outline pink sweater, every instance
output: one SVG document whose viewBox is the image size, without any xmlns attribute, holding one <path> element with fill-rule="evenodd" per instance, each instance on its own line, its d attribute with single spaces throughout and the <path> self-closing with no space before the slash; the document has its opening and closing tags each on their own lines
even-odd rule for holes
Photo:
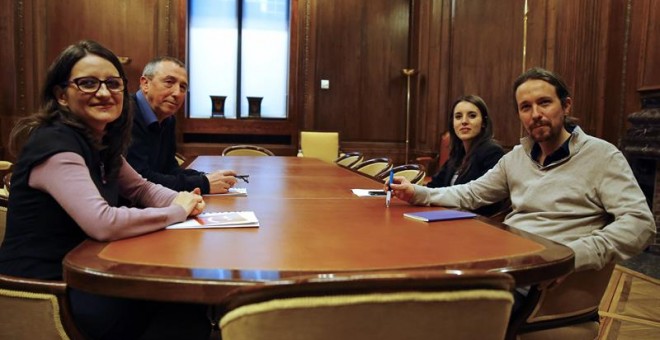
<svg viewBox="0 0 660 340">
<path fill-rule="evenodd" d="M 89 170 L 80 155 L 70 152 L 57 153 L 31 170 L 29 182 L 30 187 L 49 193 L 73 219 L 89 237 L 101 241 L 108 241 L 135 236 L 162 229 L 170 224 L 183 221 L 187 217 L 184 208 L 172 202 L 178 193 L 160 185 L 149 182 L 143 178 L 124 160 L 118 175 L 119 194 L 136 204 L 147 208 L 112 207 L 101 195 L 90 177 Z"/>
</svg>

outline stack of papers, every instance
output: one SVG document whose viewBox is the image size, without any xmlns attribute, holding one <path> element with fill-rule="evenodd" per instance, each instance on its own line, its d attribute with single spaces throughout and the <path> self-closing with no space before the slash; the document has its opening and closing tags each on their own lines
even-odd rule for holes
<svg viewBox="0 0 660 340">
<path fill-rule="evenodd" d="M 167 227 L 166 229 L 183 229 L 206 228 L 232 228 L 255 227 L 259 227 L 259 222 L 253 211 L 241 211 L 239 212 L 212 212 L 200 214 L 183 222 L 174 224 Z"/>
</svg>

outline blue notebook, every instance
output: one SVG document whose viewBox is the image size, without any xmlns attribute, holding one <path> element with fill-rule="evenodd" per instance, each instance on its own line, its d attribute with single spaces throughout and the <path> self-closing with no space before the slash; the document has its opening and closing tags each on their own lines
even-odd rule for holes
<svg viewBox="0 0 660 340">
<path fill-rule="evenodd" d="M 472 218 L 478 215 L 470 212 L 454 210 L 435 210 L 431 211 L 425 211 L 417 212 L 403 213 L 404 217 L 427 222 L 461 219 Z"/>
</svg>

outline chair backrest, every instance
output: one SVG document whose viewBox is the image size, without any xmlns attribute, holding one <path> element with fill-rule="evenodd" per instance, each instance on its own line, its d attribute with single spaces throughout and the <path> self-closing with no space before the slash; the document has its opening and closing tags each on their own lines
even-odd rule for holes
<svg viewBox="0 0 660 340">
<path fill-rule="evenodd" d="M 45 281 L 41 280 L 20 278 L 0 274 L 0 339 L 79 339 L 84 338 L 75 326 L 69 312 L 68 303 L 66 296 L 66 284 L 62 282 Z"/>
<path fill-rule="evenodd" d="M 7 211 L 8 197 L 1 195 L 0 196 L 0 247 L 2 247 L 2 245 L 4 238 L 6 228 L 7 220 Z"/>
<path fill-rule="evenodd" d="M 380 158 L 376 158 L 370 159 L 360 163 L 357 167 L 354 168 L 357 172 L 373 178 L 380 181 L 378 175 L 384 172 L 388 172 L 392 167 L 392 159 L 385 157 Z"/>
<path fill-rule="evenodd" d="M 2 180 L 2 183 L 0 183 L 0 196 L 4 196 L 6 197 L 8 196 L 11 173 L 10 170 L 13 164 L 11 162 L 7 161 L 0 161 L 0 180 Z"/>
<path fill-rule="evenodd" d="M 350 152 L 344 154 L 336 159 L 335 162 L 336 164 L 344 167 L 351 168 L 356 164 L 362 161 L 363 160 L 363 156 L 361 152 Z"/>
<path fill-rule="evenodd" d="M 2 182 L 3 181 L 2 187 L 0 187 L 0 247 L 1 247 L 4 239 L 7 221 L 7 212 L 9 192 L 11 173 L 8 173 L 3 176 Z"/>
<path fill-rule="evenodd" d="M 308 157 L 317 158 L 329 163 L 333 163 L 337 159 L 339 152 L 339 136 L 338 132 L 323 132 L 301 131 L 300 139 L 301 153 L 303 157 Z"/>
<path fill-rule="evenodd" d="M 183 166 L 186 161 L 186 157 L 179 153 L 175 153 L 175 158 L 179 166 Z"/>
<path fill-rule="evenodd" d="M 407 164 L 403 165 L 397 166 L 390 169 L 394 174 L 394 176 L 400 176 L 405 177 L 409 181 L 414 184 L 418 184 L 422 183 L 426 175 L 423 166 L 419 164 Z M 389 171 L 379 173 L 379 178 L 384 182 L 389 176 Z"/>
<path fill-rule="evenodd" d="M 448 160 L 451 147 L 451 142 L 450 133 L 446 130 L 441 136 L 440 140 L 439 151 L 438 164 L 437 162 L 438 169 Z"/>
<path fill-rule="evenodd" d="M 438 152 L 434 157 L 428 156 L 421 156 L 416 158 L 416 162 L 424 166 L 426 171 L 430 176 L 434 176 L 446 162 L 448 160 L 451 146 L 451 140 L 449 132 L 445 131 L 440 137 L 440 141 L 439 145 Z"/>
<path fill-rule="evenodd" d="M 252 145 L 234 145 L 225 148 L 222 153 L 222 156 L 274 156 L 274 153 L 267 149 L 263 147 Z"/>
<path fill-rule="evenodd" d="M 505 273 L 458 273 L 436 272 L 416 275 L 396 274 L 370 274 L 306 280 L 281 284 L 244 287 L 229 295 L 220 324 L 223 340 L 250 340 L 309 339 L 321 340 L 338 339 L 429 339 L 441 337 L 448 339 L 503 339 L 513 300 L 510 290 L 514 281 Z"/>
<path fill-rule="evenodd" d="M 531 312 L 517 328 L 518 338 L 527 340 L 536 339 L 595 339 L 598 334 L 598 308 L 610 280 L 615 264 L 611 263 L 599 270 L 588 270 L 572 273 L 559 285 L 550 289 L 541 290 L 538 301 Z"/>
</svg>

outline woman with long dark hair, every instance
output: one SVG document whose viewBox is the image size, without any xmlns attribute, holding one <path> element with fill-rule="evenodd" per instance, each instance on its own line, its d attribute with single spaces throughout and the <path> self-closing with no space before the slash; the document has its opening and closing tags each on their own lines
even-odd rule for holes
<svg viewBox="0 0 660 340">
<path fill-rule="evenodd" d="M 458 98 L 452 105 L 448 118 L 448 122 L 450 138 L 450 153 L 448 159 L 438 172 L 426 186 L 433 188 L 450 186 L 457 184 L 464 184 L 480 177 L 495 165 L 504 154 L 503 149 L 493 139 L 493 127 L 486 104 L 483 99 L 475 95 L 466 95 Z M 477 210 L 481 215 L 492 215 L 500 206 L 488 206 Z"/>
<path fill-rule="evenodd" d="M 49 68 L 42 93 L 40 111 L 17 122 L 10 136 L 10 148 L 19 156 L 13 170 L 8 206 L 6 237 L 0 251 L 0 274 L 49 280 L 62 280 L 62 260 L 66 254 L 85 239 L 108 241 L 130 237 L 158 230 L 203 211 L 205 204 L 198 192 L 176 192 L 145 180 L 130 167 L 123 157 L 129 143 L 132 119 L 129 105 L 126 75 L 117 57 L 108 49 L 93 41 L 82 41 L 66 48 Z M 105 297 L 70 289 L 69 295 L 72 312 L 78 327 L 90 338 L 124 339 L 141 337 L 151 325 L 160 306 L 153 302 Z M 180 310 L 187 338 L 195 337 L 193 328 L 208 336 L 210 329 L 204 306 L 177 305 L 173 310 Z M 120 207 L 120 197 L 138 206 L 146 208 Z"/>
</svg>

